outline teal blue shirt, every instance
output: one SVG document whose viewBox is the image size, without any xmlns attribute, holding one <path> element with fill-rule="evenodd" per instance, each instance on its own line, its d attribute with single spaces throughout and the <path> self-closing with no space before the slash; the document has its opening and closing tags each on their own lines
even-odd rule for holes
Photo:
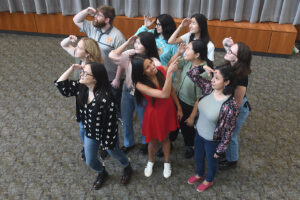
<svg viewBox="0 0 300 200">
<path fill-rule="evenodd" d="M 177 51 L 177 44 L 168 44 L 167 41 L 160 36 L 159 36 L 155 38 L 156 42 L 156 45 L 158 49 L 158 51 L 160 58 L 161 64 L 168 67 L 168 63 L 169 61 L 172 57 Z M 147 31 L 150 32 L 154 33 L 154 29 L 150 29 L 150 30 L 145 26 L 141 26 L 135 34 L 136 35 L 140 34 L 139 33 Z"/>
</svg>

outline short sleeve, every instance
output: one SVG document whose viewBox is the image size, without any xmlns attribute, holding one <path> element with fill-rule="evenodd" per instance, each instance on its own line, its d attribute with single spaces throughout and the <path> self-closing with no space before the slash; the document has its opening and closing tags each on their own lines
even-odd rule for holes
<svg viewBox="0 0 300 200">
<path fill-rule="evenodd" d="M 182 43 L 188 44 L 189 43 L 190 35 L 191 35 L 189 32 L 181 36 L 182 41 L 184 42 Z"/>
<path fill-rule="evenodd" d="M 237 85 L 239 86 L 243 86 L 247 87 L 248 85 L 248 76 L 242 79 L 240 79 L 237 81 Z"/>
<path fill-rule="evenodd" d="M 79 31 L 86 33 L 88 36 L 91 35 L 92 30 L 93 26 L 91 21 L 85 20 L 84 19 L 82 29 Z"/>
<path fill-rule="evenodd" d="M 210 40 L 207 45 L 207 56 L 210 61 L 214 61 L 214 51 L 215 49 L 214 45 Z"/>
</svg>

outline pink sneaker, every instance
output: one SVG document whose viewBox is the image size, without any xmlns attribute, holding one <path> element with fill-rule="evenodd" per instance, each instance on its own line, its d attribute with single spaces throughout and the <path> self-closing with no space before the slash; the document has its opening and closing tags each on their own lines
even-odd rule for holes
<svg viewBox="0 0 300 200">
<path fill-rule="evenodd" d="M 209 182 L 209 183 L 210 184 L 206 185 L 202 182 L 197 188 L 198 193 L 199 192 L 202 192 L 206 190 L 208 188 L 213 185 L 213 182 Z"/>
<path fill-rule="evenodd" d="M 190 177 L 187 182 L 189 183 L 187 184 L 194 184 L 194 183 L 203 179 L 204 179 L 204 176 L 197 178 L 196 175 L 194 175 Z"/>
</svg>

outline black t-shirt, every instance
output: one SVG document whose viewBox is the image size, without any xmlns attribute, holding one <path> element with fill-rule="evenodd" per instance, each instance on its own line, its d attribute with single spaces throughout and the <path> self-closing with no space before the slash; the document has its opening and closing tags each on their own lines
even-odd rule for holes
<svg viewBox="0 0 300 200">
<path fill-rule="evenodd" d="M 248 75 L 247 77 L 240 79 L 237 80 L 237 86 L 243 86 L 247 87 L 248 85 Z"/>
</svg>

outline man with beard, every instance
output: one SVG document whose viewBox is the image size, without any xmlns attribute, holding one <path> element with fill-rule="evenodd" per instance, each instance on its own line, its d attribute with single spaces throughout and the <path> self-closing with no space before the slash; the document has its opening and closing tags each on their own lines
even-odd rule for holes
<svg viewBox="0 0 300 200">
<path fill-rule="evenodd" d="M 104 63 L 108 76 L 110 82 L 112 87 L 112 92 L 115 98 L 117 104 L 116 107 L 118 111 L 118 118 L 121 118 L 120 111 L 120 106 L 122 93 L 122 89 L 123 79 L 121 80 L 122 73 L 122 69 L 115 64 L 108 56 L 108 55 L 112 50 L 116 49 L 120 46 L 126 41 L 122 33 L 116 28 L 112 25 L 115 15 L 115 11 L 113 7 L 109 6 L 101 6 L 96 9 L 89 7 L 81 11 L 74 16 L 73 20 L 75 24 L 80 28 L 80 31 L 86 33 L 89 38 L 96 40 L 101 50 L 101 54 L 103 57 Z M 92 22 L 84 19 L 89 15 L 94 16 L 94 20 Z M 107 151 L 101 151 L 101 158 L 104 159 L 107 155 Z"/>
<path fill-rule="evenodd" d="M 120 105 L 122 89 L 122 84 L 121 77 L 122 73 L 121 68 L 118 67 L 108 56 L 111 50 L 113 50 L 117 48 L 125 42 L 125 39 L 122 33 L 116 28 L 112 25 L 115 15 L 115 11 L 113 7 L 109 6 L 100 6 L 97 10 L 91 7 L 86 8 L 75 15 L 73 19 L 74 23 L 80 28 L 81 32 L 86 33 L 88 37 L 93 39 L 97 41 L 101 50 L 102 55 L 104 60 L 104 64 L 108 74 L 109 80 L 111 82 L 113 94 L 115 97 L 118 104 L 117 107 L 120 112 Z M 89 15 L 94 16 L 94 20 L 92 22 L 84 19 Z"/>
</svg>

